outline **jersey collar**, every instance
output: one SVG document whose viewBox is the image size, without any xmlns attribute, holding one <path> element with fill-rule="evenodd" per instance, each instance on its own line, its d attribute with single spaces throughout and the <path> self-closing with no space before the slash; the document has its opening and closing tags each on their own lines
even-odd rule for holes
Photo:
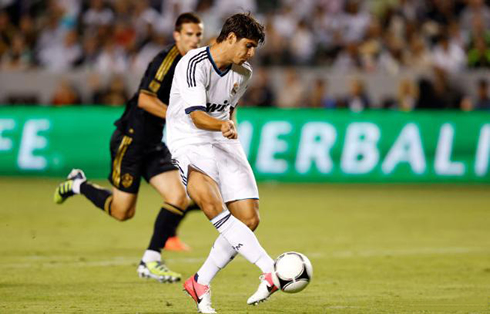
<svg viewBox="0 0 490 314">
<path fill-rule="evenodd" d="M 214 61 L 210 53 L 210 50 L 209 45 L 206 49 L 207 54 L 210 61 L 213 67 L 217 74 L 221 76 L 222 77 L 226 75 L 228 73 L 232 66 L 232 64 L 229 65 L 225 70 L 226 71 L 221 71 L 217 66 Z"/>
</svg>

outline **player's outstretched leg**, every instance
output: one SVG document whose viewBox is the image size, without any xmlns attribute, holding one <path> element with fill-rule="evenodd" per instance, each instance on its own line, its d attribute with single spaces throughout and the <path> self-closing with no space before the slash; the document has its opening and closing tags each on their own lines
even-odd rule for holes
<svg viewBox="0 0 490 314">
<path fill-rule="evenodd" d="M 73 169 L 68 176 L 66 181 L 62 182 L 55 190 L 54 199 L 55 203 L 61 204 L 68 198 L 76 194 L 82 194 L 95 205 L 95 206 L 111 215 L 111 205 L 113 201 L 113 193 L 109 190 L 87 181 L 86 177 L 83 171 L 79 169 Z"/>
<path fill-rule="evenodd" d="M 199 205 L 220 234 L 236 252 L 244 256 L 247 260 L 260 268 L 263 274 L 267 274 L 273 272 L 273 261 L 260 244 L 255 235 L 250 228 L 231 214 L 225 207 L 216 182 L 206 175 L 197 171 L 192 171 L 190 175 L 187 188 L 190 195 Z M 253 296 L 251 302 L 256 303 L 266 300 L 274 291 L 266 294 L 262 293 L 261 284 L 258 290 Z M 224 253 L 231 258 L 232 256 L 231 250 L 222 250 L 220 254 Z M 211 279 L 214 275 L 215 274 L 211 274 Z"/>
<path fill-rule="evenodd" d="M 247 301 L 248 304 L 255 305 L 266 300 L 277 290 L 272 281 L 273 261 L 263 248 L 261 246 L 254 234 L 247 226 L 237 219 L 227 211 L 224 211 L 214 218 L 211 221 L 216 228 L 224 237 L 234 249 L 252 263 L 259 267 L 262 270 L 263 274 L 260 278 L 261 282 L 257 290 Z"/>
<path fill-rule="evenodd" d="M 116 220 L 123 221 L 127 220 L 133 217 L 135 212 L 135 206 L 137 197 L 137 193 L 130 193 L 121 191 L 114 187 L 112 191 L 92 183 L 87 180 L 82 170 L 77 169 L 73 169 L 68 176 L 67 180 L 60 184 L 55 191 L 54 197 L 54 201 L 59 204 L 63 203 L 67 198 L 77 194 L 82 194 L 95 206 Z"/>
<path fill-rule="evenodd" d="M 204 285 L 208 286 L 221 269 L 225 268 L 234 258 L 238 253 L 221 234 L 220 234 L 212 247 L 207 259 L 196 274 L 198 279 L 198 283 Z M 250 305 L 256 305 L 268 299 L 272 294 L 278 290 L 273 283 L 272 278 L 272 272 L 261 274 L 260 278 L 261 282 L 257 290 L 246 302 Z"/>
<path fill-rule="evenodd" d="M 242 200 L 233 201 L 226 204 L 233 216 L 234 216 L 245 224 L 253 231 L 257 228 L 260 220 L 259 213 L 259 199 L 244 199 Z M 247 303 L 251 305 L 255 305 L 268 299 L 272 294 L 278 290 L 273 283 L 272 278 L 272 272 L 268 272 L 261 275 L 260 278 L 261 282 L 256 292 L 248 299 Z"/>
<path fill-rule="evenodd" d="M 78 193 L 75 192 L 80 189 L 80 184 L 86 181 L 85 175 L 83 171 L 79 169 L 73 169 L 68 175 L 66 180 L 59 184 L 55 191 L 54 196 L 54 202 L 57 204 L 62 204 L 65 200 L 74 195 Z"/>
<path fill-rule="evenodd" d="M 196 274 L 198 275 L 198 283 L 205 285 L 210 285 L 211 282 L 221 269 L 225 268 L 235 257 L 238 254 L 223 236 L 220 234 L 214 243 L 206 260 Z"/>
<path fill-rule="evenodd" d="M 185 281 L 184 286 L 184 291 L 196 302 L 198 311 L 200 313 L 216 313 L 215 309 L 211 306 L 211 291 L 209 285 L 202 285 L 197 282 L 198 278 L 197 273 Z"/>
</svg>

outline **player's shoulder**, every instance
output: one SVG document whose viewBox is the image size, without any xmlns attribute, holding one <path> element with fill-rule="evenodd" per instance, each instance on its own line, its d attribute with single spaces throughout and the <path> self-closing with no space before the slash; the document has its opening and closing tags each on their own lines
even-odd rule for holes
<svg viewBox="0 0 490 314">
<path fill-rule="evenodd" d="M 178 49 L 176 45 L 177 44 L 169 44 L 162 49 L 160 53 L 166 55 L 170 54 L 174 54 L 179 53 Z"/>
<path fill-rule="evenodd" d="M 186 55 L 182 58 L 183 60 L 182 61 L 187 63 L 203 58 L 207 58 L 207 47 L 203 47 L 199 48 L 193 49 L 187 52 Z"/>
<path fill-rule="evenodd" d="M 155 56 L 154 60 L 161 60 L 165 59 L 168 56 L 177 56 L 179 53 L 177 46 L 175 44 L 171 44 L 166 46 Z"/>
<path fill-rule="evenodd" d="M 240 65 L 236 64 L 233 65 L 232 69 L 239 74 L 245 76 L 243 77 L 250 78 L 252 75 L 253 71 L 252 67 L 249 62 L 244 62 L 244 63 Z"/>
</svg>

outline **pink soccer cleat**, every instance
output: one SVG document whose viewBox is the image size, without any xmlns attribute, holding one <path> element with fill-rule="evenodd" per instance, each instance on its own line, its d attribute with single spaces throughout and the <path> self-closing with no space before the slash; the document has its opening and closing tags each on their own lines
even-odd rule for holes
<svg viewBox="0 0 490 314">
<path fill-rule="evenodd" d="M 260 276 L 261 283 L 260 283 L 258 288 L 256 292 L 247 300 L 247 304 L 251 305 L 255 305 L 259 304 L 259 303 L 267 300 L 272 294 L 278 290 L 278 288 L 274 285 L 272 277 L 272 273 L 267 273 Z"/>
<path fill-rule="evenodd" d="M 184 290 L 189 296 L 193 298 L 197 305 L 198 313 L 216 313 L 215 309 L 211 305 L 211 295 L 210 286 L 204 285 L 197 283 L 196 279 L 196 275 L 192 276 L 184 282 Z"/>
</svg>

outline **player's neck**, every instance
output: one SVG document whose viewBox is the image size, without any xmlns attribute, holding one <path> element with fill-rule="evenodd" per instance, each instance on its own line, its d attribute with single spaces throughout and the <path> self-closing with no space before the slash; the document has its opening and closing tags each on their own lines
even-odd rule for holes
<svg viewBox="0 0 490 314">
<path fill-rule="evenodd" d="M 227 51 L 227 49 L 223 47 L 220 43 L 218 43 L 211 46 L 210 47 L 209 52 L 210 50 L 211 57 L 218 68 L 219 69 L 223 71 L 224 70 L 229 67 L 232 63 L 232 59 L 228 56 Z"/>
<path fill-rule="evenodd" d="M 175 45 L 181 56 L 183 56 L 186 54 L 186 50 L 185 52 L 184 47 L 182 47 L 182 45 L 178 43 L 175 43 Z"/>
</svg>

